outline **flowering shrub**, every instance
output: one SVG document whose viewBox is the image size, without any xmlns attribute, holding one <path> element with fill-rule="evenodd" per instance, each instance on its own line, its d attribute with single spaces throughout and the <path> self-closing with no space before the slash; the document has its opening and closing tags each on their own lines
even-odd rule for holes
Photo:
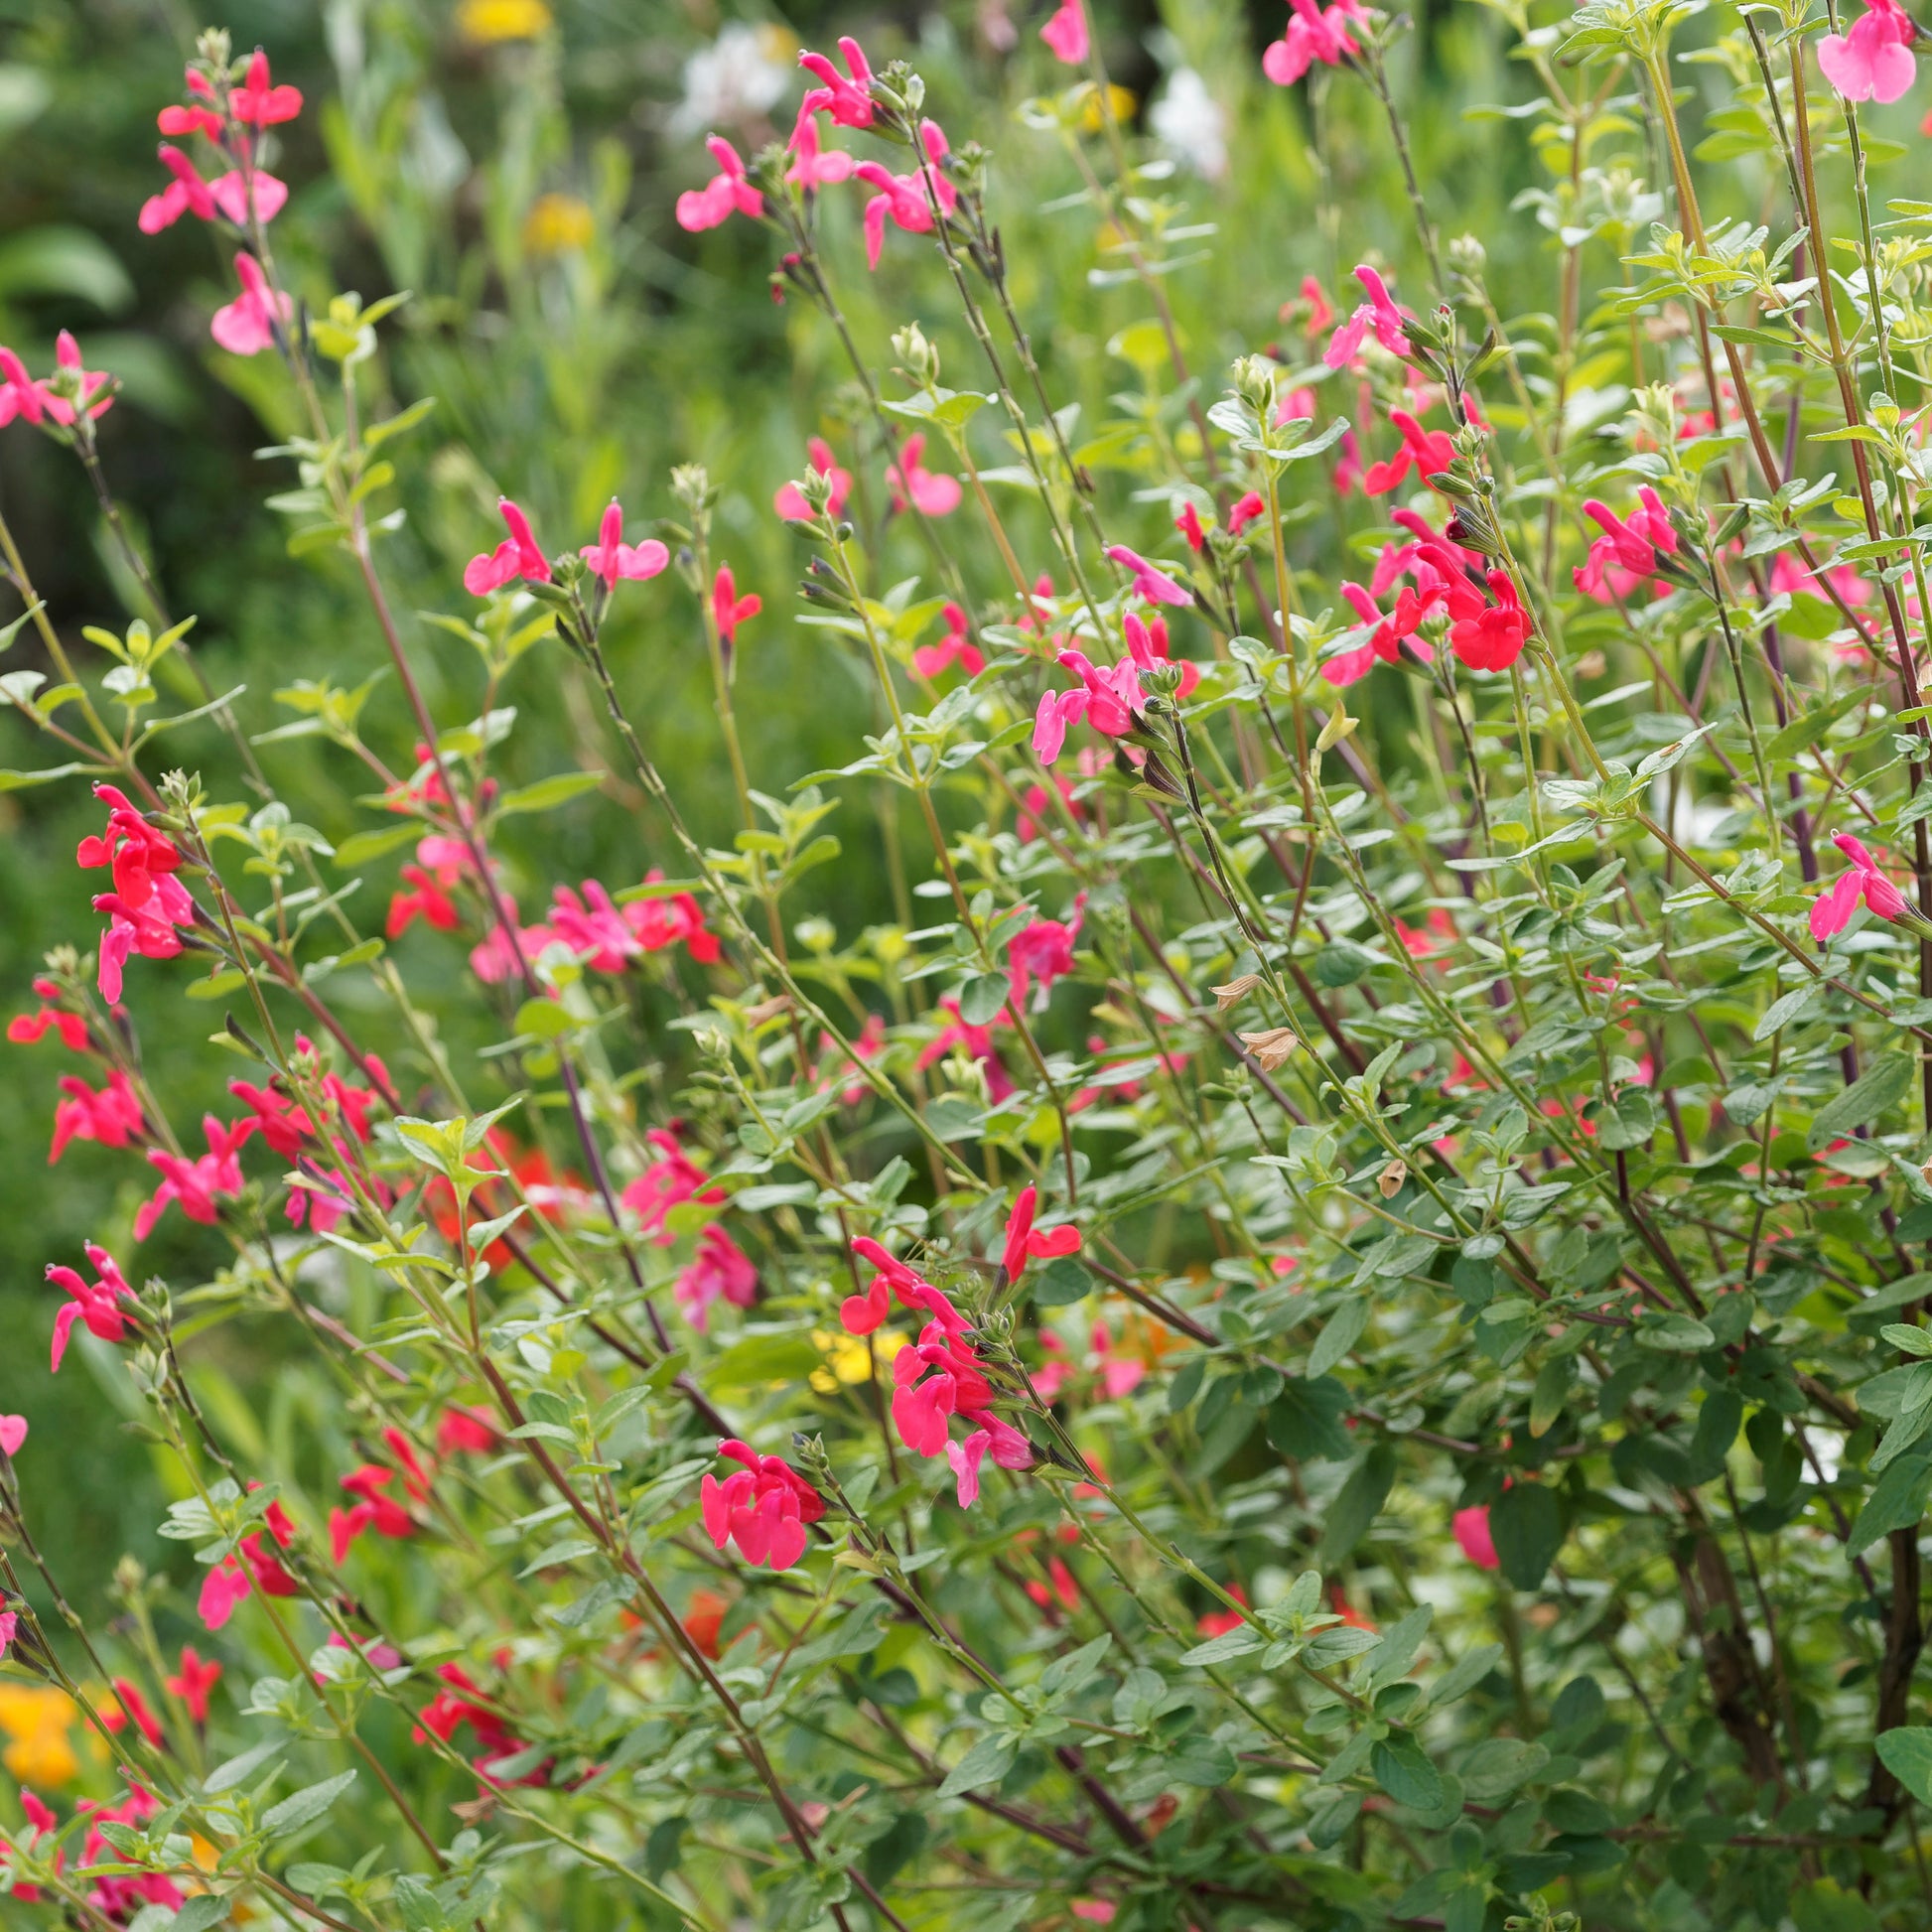
<svg viewBox="0 0 1932 1932">
<path fill-rule="evenodd" d="M 218 31 L 201 37 L 137 229 L 204 223 L 227 278 L 207 327 L 275 423 L 290 545 L 345 595 L 341 657 L 294 666 L 273 699 L 210 685 L 116 500 L 103 425 L 121 382 L 64 334 L 44 374 L 0 348 L 0 418 L 78 461 L 142 614 L 71 636 L 6 524 L 0 550 L 21 603 L 0 694 L 54 758 L 7 782 L 90 784 L 100 816 L 75 856 L 97 919 L 50 954 L 7 1031 L 51 1112 L 51 1159 L 99 1159 L 98 1239 L 46 1260 L 53 1373 L 77 1352 L 125 1381 L 172 1485 L 173 1575 L 123 1565 L 108 1606 L 64 1589 L 58 1468 L 26 1415 L 0 1417 L 10 1914 L 92 1927 L 1015 1926 L 1870 1927 L 1918 1922 L 1932 1735 L 1919 1707 L 1921 1517 L 1932 1488 L 1932 1061 L 1926 408 L 1932 361 L 1921 130 L 1863 116 L 1915 84 L 1915 23 L 1890 0 L 1847 20 L 1610 0 L 1558 21 L 1500 8 L 1554 184 L 1527 203 L 1552 239 L 1539 309 L 1506 318 L 1481 243 L 1411 156 L 1398 18 L 1300 0 L 1258 68 L 1313 124 L 1355 89 L 1406 182 L 1414 233 L 1388 258 L 1248 266 L 1268 309 L 1191 362 L 1167 291 L 1191 265 L 1168 164 L 1127 121 L 1084 0 L 1046 18 L 1025 121 L 1071 157 L 1142 389 L 1083 427 L 1096 342 L 1041 356 L 1000 217 L 1025 187 L 938 124 L 920 71 L 847 37 L 749 108 L 791 132 L 749 153 L 712 132 L 676 224 L 761 235 L 773 294 L 845 389 L 781 474 L 736 493 L 695 463 L 569 527 L 508 495 L 451 535 L 413 531 L 409 452 L 438 403 L 397 391 L 387 343 L 408 298 L 335 291 L 287 231 L 281 141 L 313 104 Z M 853 680 L 848 760 L 820 771 L 755 768 L 743 741 L 783 651 Z M 733 820 L 713 826 L 669 778 L 656 667 L 683 651 L 707 665 Z M 514 858 L 508 821 L 622 813 L 623 877 Z M 465 0 L 461 29 L 483 46 L 547 33 L 542 0 Z M 177 1000 L 209 1019 L 197 1073 L 143 1051 Z M 544 680 L 579 700 L 568 745 L 530 740 L 517 693 Z M 413 615 L 393 593 L 406 543 L 442 548 L 440 608 Z M 799 584 L 751 583 L 747 513 L 795 545 Z M 842 927 L 844 880 L 877 873 L 897 918 Z M 1676 84 L 1685 60 L 1724 80 L 1696 147 Z M 290 1358 L 330 1377 L 327 1404 L 277 1400 Z M 183 1225 L 207 1231 L 192 1275 L 149 1263 Z M 853 312 L 900 325 L 871 359 Z"/>
</svg>

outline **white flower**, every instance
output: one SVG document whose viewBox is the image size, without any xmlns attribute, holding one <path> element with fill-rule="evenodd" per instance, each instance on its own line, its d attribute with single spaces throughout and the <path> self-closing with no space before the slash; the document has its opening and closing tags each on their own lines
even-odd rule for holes
<svg viewBox="0 0 1932 1932">
<path fill-rule="evenodd" d="M 1222 179 L 1228 171 L 1227 111 L 1214 99 L 1200 73 L 1184 66 L 1174 70 L 1161 99 L 1150 109 L 1150 127 L 1155 136 L 1192 170 L 1209 181 Z"/>
<path fill-rule="evenodd" d="M 723 127 L 738 127 L 763 116 L 783 97 L 794 75 L 796 47 L 780 28 L 737 23 L 726 26 L 715 41 L 688 58 L 684 67 L 684 95 L 669 117 L 670 132 L 681 138 L 695 138 Z"/>
</svg>

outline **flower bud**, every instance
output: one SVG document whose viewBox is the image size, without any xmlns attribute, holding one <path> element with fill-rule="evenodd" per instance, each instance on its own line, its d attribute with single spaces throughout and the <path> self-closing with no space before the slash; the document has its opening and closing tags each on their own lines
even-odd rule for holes
<svg viewBox="0 0 1932 1932">
<path fill-rule="evenodd" d="M 896 332 L 892 338 L 893 347 L 906 371 L 923 389 L 937 385 L 940 369 L 939 352 L 915 322 Z"/>
</svg>

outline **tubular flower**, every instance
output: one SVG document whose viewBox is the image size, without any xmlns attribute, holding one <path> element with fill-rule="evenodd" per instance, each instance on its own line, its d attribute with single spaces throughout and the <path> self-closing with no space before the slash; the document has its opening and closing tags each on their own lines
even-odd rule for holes
<svg viewBox="0 0 1932 1932">
<path fill-rule="evenodd" d="M 103 782 L 94 787 L 95 796 L 110 808 L 104 833 L 83 838 L 76 851 L 76 865 L 84 870 L 110 868 L 115 892 L 132 908 L 144 907 L 158 891 L 161 881 L 185 865 L 185 856 L 171 839 L 152 825 L 119 789 Z"/>
<path fill-rule="evenodd" d="M 55 1315 L 50 1370 L 59 1372 L 73 1324 L 78 1321 L 100 1340 L 118 1343 L 126 1337 L 128 1317 L 120 1305 L 134 1297 L 111 1254 L 90 1241 L 84 1249 L 98 1280 L 90 1284 L 74 1270 L 62 1265 L 49 1265 L 45 1277 L 71 1298 Z"/>
<path fill-rule="evenodd" d="M 118 1068 L 110 1072 L 106 1086 L 96 1092 L 77 1076 L 63 1076 L 58 1083 L 64 1098 L 57 1103 L 49 1165 L 58 1162 L 68 1145 L 74 1140 L 91 1141 L 110 1148 L 124 1148 L 145 1133 L 144 1115 L 127 1075 Z"/>
<path fill-rule="evenodd" d="M 757 218 L 764 212 L 761 194 L 750 184 L 744 162 L 729 141 L 713 133 L 704 143 L 721 170 L 702 190 L 684 192 L 678 197 L 675 213 L 679 226 L 693 233 L 721 225 L 736 211 Z"/>
<path fill-rule="evenodd" d="M 942 616 L 947 627 L 944 636 L 936 644 L 917 646 L 911 654 L 911 665 L 916 675 L 934 680 L 956 661 L 968 676 L 976 676 L 985 669 L 985 656 L 969 639 L 968 621 L 962 607 L 948 601 L 943 607 Z"/>
<path fill-rule="evenodd" d="M 735 643 L 737 627 L 758 616 L 761 610 L 761 598 L 754 592 L 739 597 L 733 572 L 729 565 L 721 565 L 716 573 L 712 595 L 714 616 L 721 638 L 728 648 Z"/>
<path fill-rule="evenodd" d="M 852 175 L 878 191 L 866 206 L 864 220 L 869 266 L 876 270 L 882 253 L 887 219 L 905 233 L 925 234 L 933 230 L 932 199 L 936 199 L 941 214 L 950 214 L 957 206 L 957 191 L 939 167 L 948 151 L 946 137 L 936 122 L 926 119 L 920 125 L 921 146 L 931 167 L 906 176 L 895 176 L 877 162 L 857 163 Z"/>
<path fill-rule="evenodd" d="M 36 1043 L 51 1030 L 58 1032 L 62 1042 L 69 1051 L 86 1051 L 89 1042 L 86 1020 L 79 1014 L 62 1010 L 51 1004 L 64 996 L 57 982 L 41 977 L 31 982 L 31 989 L 43 1002 L 35 1012 L 16 1015 L 7 1025 L 7 1038 L 14 1043 Z"/>
<path fill-rule="evenodd" d="M 1583 511 L 1605 532 L 1592 542 L 1586 564 L 1572 572 L 1577 588 L 1600 600 L 1607 594 L 1626 595 L 1636 582 L 1656 575 L 1660 553 L 1675 554 L 1679 541 L 1668 512 L 1653 488 L 1646 484 L 1639 489 L 1639 506 L 1624 520 L 1597 499 L 1587 499 Z"/>
<path fill-rule="evenodd" d="M 827 56 L 812 52 L 800 53 L 798 64 L 817 78 L 821 84 L 805 93 L 800 113 L 828 112 L 835 124 L 859 130 L 871 126 L 875 111 L 870 91 L 874 76 L 861 46 L 849 37 L 842 37 L 838 44 L 850 76 L 840 74 Z"/>
<path fill-rule="evenodd" d="M 850 177 L 856 164 L 853 156 L 838 148 L 822 149 L 814 110 L 809 93 L 801 105 L 787 148 L 794 158 L 785 178 L 787 182 L 809 193 L 826 186 L 837 185 Z"/>
<path fill-rule="evenodd" d="M 1452 1521 L 1454 1539 L 1465 1557 L 1479 1568 L 1494 1571 L 1501 1567 L 1492 1537 L 1489 1505 L 1477 1505 L 1455 1511 Z"/>
<path fill-rule="evenodd" d="M 1353 582 L 1343 582 L 1338 588 L 1363 624 L 1373 628 L 1367 642 L 1325 659 L 1319 668 L 1323 679 L 1336 688 L 1346 687 L 1368 673 L 1376 662 L 1398 663 L 1405 642 L 1425 664 L 1434 655 L 1426 643 L 1412 641 L 1432 605 L 1406 585 L 1399 593 L 1395 613 L 1385 618 L 1368 592 Z"/>
<path fill-rule="evenodd" d="M 56 340 L 56 376 L 43 379 L 33 385 L 45 417 L 63 428 L 70 428 L 82 412 L 91 422 L 103 416 L 113 403 L 112 377 L 102 371 L 86 371 L 79 345 L 71 333 L 63 329 Z"/>
<path fill-rule="evenodd" d="M 1870 0 L 1865 12 L 1847 34 L 1823 37 L 1818 48 L 1819 65 L 1828 81 L 1846 100 L 1891 103 L 1907 92 L 1915 80 L 1915 60 L 1911 50 L 1917 29 L 1896 0 Z"/>
<path fill-rule="evenodd" d="M 1424 431 L 1415 417 L 1406 410 L 1396 409 L 1390 411 L 1390 421 L 1404 439 L 1393 457 L 1370 465 L 1361 482 L 1366 495 L 1383 494 L 1399 486 L 1413 467 L 1424 482 L 1449 469 L 1455 457 L 1451 438 L 1446 431 Z"/>
<path fill-rule="evenodd" d="M 1015 1006 L 1026 1002 L 1031 989 L 1037 987 L 1036 1009 L 1043 1009 L 1053 982 L 1073 972 L 1073 949 L 1083 922 L 1086 894 L 1076 895 L 1070 921 L 1035 919 L 1008 943 L 1008 962 Z"/>
<path fill-rule="evenodd" d="M 119 1733 L 132 1722 L 151 1746 L 161 1746 L 164 1735 L 162 1726 L 139 1690 L 125 1677 L 116 1677 L 111 1680 L 112 1698 L 102 1706 L 102 1722 L 110 1732 Z"/>
<path fill-rule="evenodd" d="M 1173 519 L 1173 526 L 1182 536 L 1196 555 L 1201 554 L 1205 548 L 1206 536 L 1197 511 L 1192 503 L 1184 503 Z"/>
<path fill-rule="evenodd" d="M 208 1153 L 192 1160 L 163 1149 L 149 1149 L 148 1160 L 164 1176 L 153 1196 L 138 1209 L 133 1228 L 135 1240 L 144 1242 L 171 1203 L 179 1203 L 189 1220 L 211 1225 L 218 1219 L 218 1201 L 238 1195 L 244 1182 L 236 1154 L 260 1123 L 252 1114 L 228 1127 L 210 1114 L 204 1117 L 203 1125 Z"/>
<path fill-rule="evenodd" d="M 607 593 L 614 592 L 619 580 L 645 581 L 664 571 L 670 561 L 667 546 L 653 538 L 634 546 L 622 542 L 623 512 L 615 496 L 603 515 L 597 544 L 584 546 L 579 553 L 605 585 Z"/>
<path fill-rule="evenodd" d="M 1106 548 L 1105 555 L 1133 578 L 1133 592 L 1148 603 L 1177 608 L 1185 607 L 1192 601 L 1191 596 L 1175 579 L 1126 546 L 1114 545 Z"/>
<path fill-rule="evenodd" d="M 712 1207 L 725 1200 L 723 1189 L 705 1186 L 706 1174 L 683 1151 L 675 1134 L 665 1129 L 651 1129 L 646 1137 L 661 1157 L 621 1191 L 621 1200 L 639 1215 L 643 1234 L 656 1245 L 668 1246 L 677 1238 L 665 1224 L 671 1209 L 690 1199 Z"/>
<path fill-rule="evenodd" d="M 1132 660 L 1139 671 L 1150 671 L 1170 663 L 1170 639 L 1166 620 L 1157 614 L 1145 622 L 1137 614 L 1128 613 L 1123 621 L 1123 633 Z M 1185 702 L 1199 683 L 1201 674 L 1198 666 L 1190 660 L 1179 660 L 1180 678 L 1174 695 L 1177 702 Z"/>
<path fill-rule="evenodd" d="M 1258 490 L 1249 490 L 1231 505 L 1228 514 L 1227 527 L 1230 535 L 1237 536 L 1252 522 L 1266 514 L 1266 501 Z"/>
<path fill-rule="evenodd" d="M 39 388 L 16 352 L 4 345 L 0 346 L 0 428 L 18 417 L 37 426 L 43 421 L 44 403 Z"/>
<path fill-rule="evenodd" d="M 1107 668 L 1097 667 L 1081 652 L 1071 648 L 1060 651 L 1057 661 L 1080 678 L 1086 696 L 1085 719 L 1092 728 L 1110 737 L 1122 737 L 1132 730 L 1147 701 L 1139 681 L 1139 666 L 1132 655 Z"/>
<path fill-rule="evenodd" d="M 204 1661 L 192 1645 L 185 1645 L 181 1652 L 179 1673 L 164 1679 L 166 1691 L 185 1707 L 192 1722 L 199 1726 L 206 1725 L 208 1719 L 210 1694 L 223 1675 L 223 1666 L 216 1659 Z"/>
<path fill-rule="evenodd" d="M 807 1526 L 820 1520 L 826 1509 L 822 1498 L 803 1477 L 779 1456 L 760 1455 L 740 1440 L 720 1440 L 717 1453 L 745 1465 L 721 1482 L 707 1472 L 700 1487 L 704 1526 L 720 1551 L 735 1541 L 743 1558 L 753 1566 L 766 1565 L 775 1572 L 790 1568 L 805 1553 Z"/>
<path fill-rule="evenodd" d="M 1003 1282 L 1009 1285 L 1020 1278 L 1030 1259 L 1049 1259 L 1079 1252 L 1084 1242 L 1079 1230 L 1070 1223 L 1039 1229 L 1034 1224 L 1037 1198 L 1036 1188 L 1030 1183 L 1017 1197 L 1006 1224 L 1002 1266 Z"/>
<path fill-rule="evenodd" d="M 242 291 L 233 301 L 216 311 L 210 323 L 210 333 L 217 345 L 241 356 L 251 356 L 272 345 L 277 332 L 291 321 L 294 309 L 292 296 L 271 289 L 257 261 L 247 250 L 238 251 L 233 261 Z"/>
<path fill-rule="evenodd" d="M 230 170 L 211 181 L 205 181 L 191 159 L 173 144 L 163 143 L 157 149 L 158 158 L 173 178 L 168 186 L 145 202 L 136 220 L 141 233 L 155 235 L 189 213 L 206 222 L 222 216 L 237 230 L 247 230 L 257 221 L 265 225 L 282 210 L 289 193 L 284 182 L 260 169 Z"/>
<path fill-rule="evenodd" d="M 259 128 L 285 123 L 298 117 L 303 104 L 303 95 L 294 85 L 271 83 L 270 66 L 265 52 L 258 48 L 252 56 L 243 84 L 233 89 L 229 97 L 230 110 L 238 121 Z"/>
<path fill-rule="evenodd" d="M 1372 331 L 1381 346 L 1391 354 L 1406 359 L 1412 354 L 1404 326 L 1405 314 L 1395 303 L 1378 271 L 1363 263 L 1353 272 L 1369 297 L 1335 331 L 1322 357 L 1329 368 L 1340 368 L 1355 360 L 1366 337 Z"/>
<path fill-rule="evenodd" d="M 1512 580 L 1504 570 L 1490 569 L 1485 578 L 1495 602 L 1485 606 L 1466 583 L 1450 596 L 1450 613 L 1457 614 L 1459 599 L 1470 608 L 1467 616 L 1457 615 L 1450 628 L 1449 642 L 1457 657 L 1472 670 L 1501 671 L 1515 663 L 1530 635 L 1530 616 L 1521 604 Z"/>
<path fill-rule="evenodd" d="M 756 1298 L 758 1277 L 755 1265 L 723 1227 L 715 1223 L 706 1228 L 700 1238 L 697 1254 L 675 1280 L 674 1293 L 692 1326 L 702 1333 L 707 1330 L 711 1308 L 721 1301 L 740 1309 L 751 1308 Z"/>
<path fill-rule="evenodd" d="M 808 463 L 815 473 L 830 480 L 830 490 L 826 509 L 828 515 L 835 519 L 841 516 L 849 498 L 853 481 L 851 473 L 839 467 L 828 442 L 815 436 L 807 444 Z M 795 483 L 785 483 L 775 493 L 772 506 L 780 518 L 789 521 L 810 521 L 816 515 Z"/>
<path fill-rule="evenodd" d="M 484 596 L 519 578 L 539 582 L 551 581 L 550 565 L 536 542 L 527 517 L 520 507 L 505 496 L 498 501 L 498 509 L 510 533 L 494 551 L 480 554 L 471 560 L 464 573 L 464 586 L 472 595 Z"/>
<path fill-rule="evenodd" d="M 400 936 L 419 918 L 433 928 L 446 931 L 457 929 L 461 922 L 457 905 L 446 889 L 446 882 L 420 864 L 409 863 L 402 866 L 400 875 L 408 890 L 392 894 L 385 924 L 386 936 L 392 940 Z"/>
<path fill-rule="evenodd" d="M 887 467 L 887 481 L 897 509 L 902 511 L 911 503 L 926 517 L 946 516 L 959 506 L 963 493 L 957 478 L 931 472 L 922 467 L 921 459 L 926 440 L 922 433 L 908 436 L 897 462 Z"/>
<path fill-rule="evenodd" d="M 1039 37 L 1059 61 L 1068 66 L 1080 66 L 1087 60 L 1090 49 L 1090 36 L 1082 0 L 1061 0 L 1056 10 L 1039 31 Z"/>
<path fill-rule="evenodd" d="M 1270 45 L 1263 57 L 1263 71 L 1270 80 L 1287 87 L 1302 78 L 1312 65 L 1339 66 L 1344 59 L 1360 54 L 1360 49 L 1347 30 L 1351 21 L 1361 18 L 1357 0 L 1339 0 L 1324 10 L 1313 0 L 1289 0 L 1294 14 L 1281 40 Z"/>
<path fill-rule="evenodd" d="M 1904 895 L 1878 868 L 1865 846 L 1855 836 L 1840 833 L 1833 840 L 1852 866 L 1813 903 L 1809 916 L 1810 933 L 1822 944 L 1844 930 L 1861 899 L 1875 917 L 1894 922 L 1909 908 Z"/>
</svg>

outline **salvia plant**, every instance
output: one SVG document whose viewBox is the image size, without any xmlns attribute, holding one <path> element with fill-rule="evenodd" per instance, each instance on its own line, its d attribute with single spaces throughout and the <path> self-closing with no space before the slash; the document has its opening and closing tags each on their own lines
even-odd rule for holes
<svg viewBox="0 0 1932 1932">
<path fill-rule="evenodd" d="M 54 1373 L 110 1365 L 173 1483 L 166 1575 L 126 1561 L 98 1603 L 64 1587 L 60 1473 L 22 1416 L 0 1419 L 0 1635 L 14 1679 L 72 1714 L 81 1756 L 9 1804 L 6 1922 L 127 1928 L 1206 1928 L 1912 1927 L 1932 1913 L 1920 1533 L 1932 1457 L 1932 704 L 1927 704 L 1932 228 L 1911 18 L 1896 4 L 1498 3 L 1547 182 L 1518 210 L 1547 235 L 1540 311 L 1505 314 L 1455 200 L 1409 152 L 1407 21 L 1350 0 L 1297 0 L 1261 70 L 1311 114 L 1357 93 L 1405 185 L 1409 245 L 1324 276 L 1251 259 L 1267 307 L 1191 362 L 1168 291 L 1216 249 L 1104 69 L 1084 0 L 1045 21 L 1028 134 L 1060 142 L 1122 336 L 1040 350 L 1001 215 L 1031 193 L 903 62 L 807 52 L 790 137 L 746 156 L 722 136 L 675 215 L 688 232 L 751 223 L 827 408 L 763 515 L 790 525 L 798 582 L 754 584 L 705 469 L 628 480 L 659 514 L 543 529 L 505 477 L 500 535 L 476 518 L 427 612 L 398 603 L 412 453 L 435 400 L 398 392 L 386 338 L 406 294 L 330 293 L 275 248 L 297 90 L 217 30 L 200 37 L 138 228 L 206 223 L 229 286 L 208 327 L 286 432 L 264 458 L 291 548 L 341 591 L 340 656 L 292 664 L 273 695 L 216 688 L 118 506 L 101 423 L 120 386 L 67 336 L 46 374 L 0 349 L 0 422 L 54 439 L 86 473 L 141 615 L 71 632 L 3 523 L 15 658 L 0 691 L 46 753 L 6 782 L 90 784 L 100 816 L 75 857 L 96 915 L 50 955 L 8 1030 L 62 1155 L 92 1141 L 122 1179 L 84 1252 L 46 1255 Z M 741 740 L 779 653 L 810 653 L 855 692 L 845 763 L 755 770 Z M 715 826 L 668 783 L 651 688 L 671 658 L 710 667 L 709 744 L 737 818 Z M 529 813 L 617 819 L 621 877 L 542 876 L 500 828 Z M 533 680 L 577 694 L 576 731 L 501 775 Z M 299 787 L 319 759 L 364 792 L 354 822 L 308 824 Z M 205 1231 L 200 1277 L 155 1275 L 143 1248 L 162 1224 Z M 200 1069 L 142 1051 L 172 1002 L 197 1003 Z M 862 869 L 897 917 L 841 931 L 828 886 Z M 1131 363 L 1142 385 L 1081 416 L 1082 356 Z M 329 1399 L 277 1406 L 296 1372 Z"/>
</svg>

